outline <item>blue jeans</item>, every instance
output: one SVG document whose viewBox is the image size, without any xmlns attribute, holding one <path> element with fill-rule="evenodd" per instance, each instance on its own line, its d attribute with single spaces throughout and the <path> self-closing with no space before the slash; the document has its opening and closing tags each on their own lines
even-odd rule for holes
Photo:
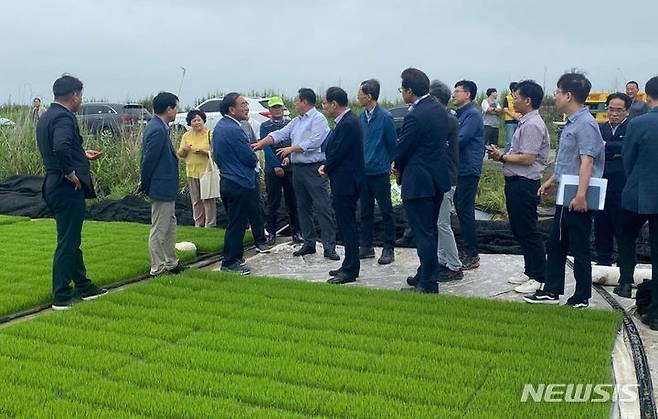
<svg viewBox="0 0 658 419">
<path fill-rule="evenodd" d="M 518 127 L 518 123 L 505 123 L 506 141 L 505 150 L 506 154 L 511 148 L 513 135 Z"/>
</svg>

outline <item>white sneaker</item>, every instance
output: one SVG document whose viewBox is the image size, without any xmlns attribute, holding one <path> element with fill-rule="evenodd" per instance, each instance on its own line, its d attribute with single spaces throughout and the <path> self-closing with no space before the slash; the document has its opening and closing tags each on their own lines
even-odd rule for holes
<svg viewBox="0 0 658 419">
<path fill-rule="evenodd" d="M 514 288 L 514 291 L 519 292 L 517 293 L 528 294 L 533 293 L 538 290 L 541 289 L 542 283 L 539 282 L 533 279 L 530 279 L 530 280 Z"/>
<path fill-rule="evenodd" d="M 515 285 L 523 284 L 529 281 L 530 279 L 527 275 L 523 274 L 517 276 L 509 277 L 508 282 L 511 284 L 517 284 Z"/>
</svg>

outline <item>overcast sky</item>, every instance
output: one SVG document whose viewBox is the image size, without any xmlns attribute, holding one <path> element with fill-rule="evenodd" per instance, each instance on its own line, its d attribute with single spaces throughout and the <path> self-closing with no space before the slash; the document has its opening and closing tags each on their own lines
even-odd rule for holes
<svg viewBox="0 0 658 419">
<path fill-rule="evenodd" d="M 636 79 L 642 88 L 647 79 L 658 73 L 655 20 L 658 15 L 658 4 L 655 0 L 599 1 L 556 0 L 547 1 L 517 0 L 494 1 L 476 0 L 381 0 L 285 1 L 135 0 L 89 1 L 77 0 L 1 1 L 0 6 L 0 103 L 29 101 L 33 95 L 50 102 L 52 82 L 65 71 L 79 77 L 85 84 L 85 97 L 118 101 L 136 99 L 165 89 L 178 94 L 184 66 L 186 72 L 180 93 L 182 104 L 192 104 L 195 98 L 217 91 L 257 91 L 271 89 L 293 95 L 298 87 L 311 87 L 320 90 L 339 83 L 352 97 L 360 80 L 375 77 L 382 83 L 382 96 L 396 98 L 400 72 L 411 65 L 451 85 L 463 78 L 475 80 L 480 90 L 489 87 L 505 88 L 511 80 L 531 78 L 553 91 L 558 76 L 574 66 L 586 72 L 596 90 L 621 89 L 627 80 Z"/>
</svg>

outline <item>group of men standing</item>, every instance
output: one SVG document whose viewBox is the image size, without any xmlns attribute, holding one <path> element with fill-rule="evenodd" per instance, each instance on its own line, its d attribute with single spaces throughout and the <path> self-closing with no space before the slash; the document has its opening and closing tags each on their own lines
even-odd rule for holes
<svg viewBox="0 0 658 419">
<path fill-rule="evenodd" d="M 474 201 L 485 152 L 483 114 L 472 105 L 478 89 L 473 81 L 460 80 L 452 92 L 440 81 L 431 82 L 424 72 L 410 67 L 402 72 L 400 92 L 409 109 L 397 140 L 390 114 L 378 105 L 379 83 L 371 79 L 360 84 L 357 97 L 366 110 L 358 117 L 348 107 L 348 94 L 340 87 L 329 87 L 322 101 L 323 111 L 336 122 L 330 131 L 326 117 L 315 108 L 317 97 L 311 89 L 300 88 L 294 102 L 299 115 L 289 122 L 278 117 L 284 112 L 273 113 L 272 123 L 262 125 L 261 140 L 251 143 L 240 122 L 248 120 L 248 102 L 238 92 L 224 96 L 220 110 L 223 115 L 212 135 L 213 154 L 221 171 L 221 197 L 228 214 L 222 269 L 248 274 L 242 243 L 249 219 L 259 205 L 255 150 L 265 148 L 272 174 L 265 174 L 269 190 L 282 189 L 295 204 L 303 244 L 294 254 L 300 256 L 315 253 L 317 239 L 313 216 L 319 219 L 325 258 L 339 260 L 335 250 L 334 215 L 347 253 L 340 268 L 329 272 L 329 283 L 352 283 L 359 275 L 361 258 L 375 257 L 372 245 L 372 211 L 376 200 L 386 224 L 380 264 L 393 263 L 394 228 L 390 198 L 390 172 L 401 186 L 403 203 L 421 262 L 416 274 L 407 279 L 413 292 L 438 293 L 438 282 L 459 279 L 462 270 L 479 266 L 474 227 Z M 618 242 L 621 279 L 615 293 L 629 297 L 635 263 L 635 240 L 643 224 L 649 221 L 652 262 L 658 261 L 658 179 L 652 171 L 658 155 L 658 76 L 646 83 L 648 113 L 630 120 L 635 100 L 619 92 L 607 97 L 609 121 L 599 127 L 584 104 L 592 84 L 579 73 L 566 73 L 559 79 L 555 94 L 557 109 L 567 115 L 553 175 L 540 186 L 549 151 L 548 131 L 538 111 L 545 93 L 535 81 L 517 82 L 505 109 L 513 108 L 516 124 L 508 152 L 488 145 L 489 157 L 503 163 L 507 205 L 512 231 L 521 244 L 525 263 L 524 276 L 513 280 L 529 303 L 556 303 L 563 292 L 566 254 L 573 254 L 576 291 L 566 304 L 576 307 L 587 307 L 591 296 L 590 229 L 595 213 L 586 200 L 590 178 L 605 176 L 610 181 L 605 211 L 596 213 L 598 243 L 606 242 L 611 230 Z M 68 309 L 74 296 L 70 280 L 81 299 L 93 299 L 107 292 L 88 280 L 79 246 L 86 198 L 95 196 L 88 162 L 101 156 L 100 151 L 84 150 L 75 114 L 82 101 L 82 81 L 65 74 L 52 86 L 56 101 L 39 120 L 36 139 L 45 164 L 44 197 L 57 221 L 58 242 L 53 265 L 54 309 Z M 175 252 L 175 197 L 178 190 L 178 161 L 169 137 L 169 126 L 178 111 L 178 97 L 164 91 L 153 98 L 154 114 L 144 132 L 140 188 L 152 200 L 152 225 L 149 241 L 152 276 L 182 271 Z M 538 197 L 552 192 L 565 174 L 580 178 L 574 198 L 557 206 L 546 253 L 537 228 Z M 453 192 L 467 255 L 460 261 L 450 226 L 449 212 Z M 652 304 L 643 321 L 658 329 L 658 282 L 653 268 Z M 359 199 L 362 207 L 361 234 L 359 238 L 356 210 Z M 605 263 L 608 249 L 597 244 L 599 263 Z M 457 109 L 454 117 L 446 108 L 451 96 Z M 270 109 L 283 108 L 283 103 L 270 103 Z M 269 219 L 269 231 L 277 221 Z"/>
</svg>

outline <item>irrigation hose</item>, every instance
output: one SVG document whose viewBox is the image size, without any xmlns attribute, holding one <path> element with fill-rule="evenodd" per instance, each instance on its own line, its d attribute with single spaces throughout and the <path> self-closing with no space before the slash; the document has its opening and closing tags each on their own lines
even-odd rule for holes
<svg viewBox="0 0 658 419">
<path fill-rule="evenodd" d="M 654 397 L 652 381 L 646 353 L 638 330 L 634 322 L 631 317 L 623 307 L 615 300 L 605 288 L 598 284 L 594 284 L 593 287 L 606 301 L 613 309 L 621 311 L 623 315 L 623 327 L 628 337 L 632 352 L 638 386 L 639 400 L 641 418 L 646 419 L 657 419 L 657 414 L 656 403 Z M 567 259 L 567 266 L 573 270 L 573 262 Z"/>
</svg>

